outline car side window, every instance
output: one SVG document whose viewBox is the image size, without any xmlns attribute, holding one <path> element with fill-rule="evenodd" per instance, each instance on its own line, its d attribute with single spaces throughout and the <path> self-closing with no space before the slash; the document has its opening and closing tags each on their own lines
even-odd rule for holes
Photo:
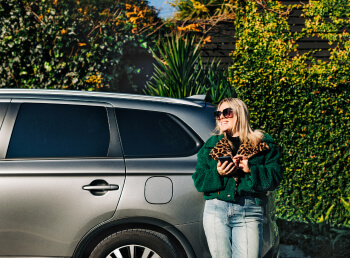
<svg viewBox="0 0 350 258">
<path fill-rule="evenodd" d="M 24 103 L 20 107 L 11 137 L 7 153 L 6 158 L 39 158 L 62 157 L 106 157 L 108 152 L 110 137 L 107 111 L 105 107 L 95 106 L 35 103 Z"/>
<path fill-rule="evenodd" d="M 190 128 L 179 119 L 172 115 L 166 113 L 142 110 L 116 108 L 116 115 L 122 142 L 124 154 L 127 157 L 146 157 L 179 156 L 189 156 L 195 154 L 201 146 L 201 141 Z"/>
</svg>

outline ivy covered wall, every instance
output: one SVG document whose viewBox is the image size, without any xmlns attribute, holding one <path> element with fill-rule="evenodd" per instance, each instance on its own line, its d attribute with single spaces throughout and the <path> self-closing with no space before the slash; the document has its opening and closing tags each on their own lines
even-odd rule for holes
<svg viewBox="0 0 350 258">
<path fill-rule="evenodd" d="M 229 68 L 231 81 L 239 97 L 245 101 L 250 109 L 254 127 L 264 129 L 275 138 L 283 152 L 283 162 L 285 169 L 284 179 L 277 193 L 277 217 L 295 221 L 328 222 L 332 225 L 350 226 L 349 198 L 350 194 L 350 87 L 350 44 L 349 29 L 350 17 L 349 1 L 321 0 L 323 1 L 311 1 L 306 5 L 296 6 L 304 12 L 305 26 L 299 33 L 291 32 L 285 6 L 276 1 L 267 1 L 263 11 L 256 1 L 237 1 L 235 25 L 236 31 L 236 48 L 232 54 L 233 64 Z M 290 54 L 297 51 L 298 39 L 307 37 L 318 37 L 336 46 L 329 50 L 329 61 L 318 60 L 314 55 L 315 51 L 298 53 L 290 59 Z"/>
</svg>

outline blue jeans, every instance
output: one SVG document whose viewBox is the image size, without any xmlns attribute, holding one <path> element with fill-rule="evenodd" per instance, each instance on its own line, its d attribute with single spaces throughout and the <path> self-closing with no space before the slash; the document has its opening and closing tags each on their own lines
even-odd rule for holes
<svg viewBox="0 0 350 258">
<path fill-rule="evenodd" d="M 211 255 L 214 258 L 260 258 L 263 234 L 263 207 L 255 204 L 253 196 L 242 196 L 237 202 L 233 203 L 223 201 L 216 199 L 206 200 L 203 219 L 204 228 Z"/>
</svg>

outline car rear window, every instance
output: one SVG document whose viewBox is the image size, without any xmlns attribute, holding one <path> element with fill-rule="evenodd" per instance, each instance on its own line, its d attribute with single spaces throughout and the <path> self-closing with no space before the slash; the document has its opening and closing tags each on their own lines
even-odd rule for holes
<svg viewBox="0 0 350 258">
<path fill-rule="evenodd" d="M 202 140 L 182 121 L 173 115 L 161 112 L 148 111 L 144 110 L 128 109 L 116 108 L 116 114 L 123 147 L 124 155 L 127 157 L 151 157 L 174 156 L 189 156 L 195 154 L 202 145 Z"/>
<path fill-rule="evenodd" d="M 41 157 L 45 158 L 54 157 L 106 157 L 108 152 L 110 137 L 107 111 L 105 107 L 95 106 L 75 105 L 57 104 L 25 103 L 21 105 L 14 127 L 6 157 L 9 158 L 37 158 Z"/>
</svg>

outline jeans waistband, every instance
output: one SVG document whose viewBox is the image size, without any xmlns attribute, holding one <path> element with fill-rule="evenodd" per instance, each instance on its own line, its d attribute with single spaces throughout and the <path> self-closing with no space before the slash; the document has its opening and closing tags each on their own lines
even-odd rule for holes
<svg viewBox="0 0 350 258">
<path fill-rule="evenodd" d="M 243 206 L 245 205 L 245 201 L 247 200 L 251 200 L 251 201 L 255 202 L 255 197 L 251 195 L 247 194 L 246 195 L 238 196 L 235 202 L 232 203 L 238 204 Z"/>
</svg>

